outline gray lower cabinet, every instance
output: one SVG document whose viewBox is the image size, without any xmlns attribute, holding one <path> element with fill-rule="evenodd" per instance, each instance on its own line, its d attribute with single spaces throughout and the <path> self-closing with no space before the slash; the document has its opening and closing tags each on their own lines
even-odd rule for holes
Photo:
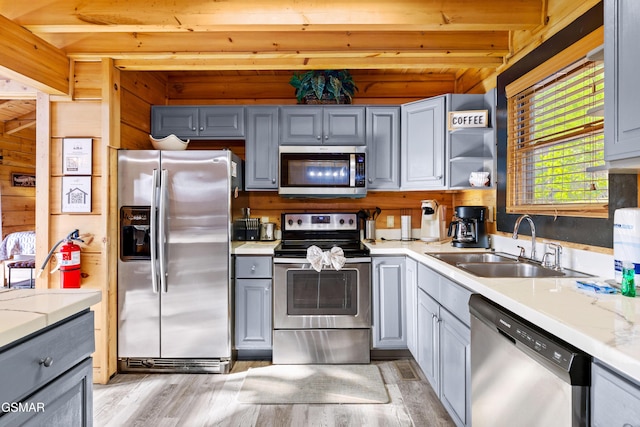
<svg viewBox="0 0 640 427">
<path fill-rule="evenodd" d="M 261 355 L 265 352 L 270 352 L 272 347 L 272 260 L 271 256 L 235 256 L 235 346 L 238 351 L 238 356 L 244 356 Z"/>
<path fill-rule="evenodd" d="M 438 396 L 457 426 L 471 426 L 470 352 L 470 317 L 467 303 L 472 292 L 439 274 L 422 264 L 418 264 L 417 351 L 417 362 Z"/>
<path fill-rule="evenodd" d="M 281 107 L 280 144 L 288 145 L 366 145 L 365 128 L 365 107 L 344 105 L 338 106 L 312 106 L 298 105 L 300 106 Z"/>
<path fill-rule="evenodd" d="M 172 134 L 184 139 L 241 139 L 245 137 L 245 106 L 151 106 L 151 133 L 156 138 L 162 138 Z"/>
<path fill-rule="evenodd" d="M 636 157 L 640 157 L 640 108 L 638 102 L 640 98 L 640 83 L 637 75 L 640 68 L 640 57 L 637 53 L 640 36 L 640 3 L 636 0 L 604 0 L 604 11 L 605 45 L 604 53 L 605 73 L 605 161 L 622 160 Z M 640 160 L 633 163 L 637 166 Z"/>
<path fill-rule="evenodd" d="M 367 107 L 366 112 L 367 169 L 368 190 L 396 190 L 400 188 L 400 107 Z"/>
<path fill-rule="evenodd" d="M 407 349 L 407 343 L 405 304 L 405 257 L 374 257 L 372 261 L 373 279 L 372 287 L 373 317 L 372 323 L 373 349 Z"/>
<path fill-rule="evenodd" d="M 445 143 L 446 139 L 445 128 L 445 95 L 401 105 L 401 168 L 400 189 L 419 190 L 442 189 L 446 187 L 445 174 Z"/>
<path fill-rule="evenodd" d="M 94 338 L 94 312 L 87 311 L 69 319 L 60 322 L 32 335 L 14 346 L 8 346 L 0 352 L 0 400 L 3 404 L 0 415 L 0 425 L 39 425 L 92 426 L 93 419 L 92 354 L 95 349 Z"/>
<path fill-rule="evenodd" d="M 246 114 L 245 168 L 245 190 L 274 190 L 278 188 L 278 149 L 279 127 L 279 107 L 246 107 Z"/>
<path fill-rule="evenodd" d="M 619 374 L 607 366 L 596 360 L 592 365 L 591 404 L 591 425 L 595 427 L 623 426 L 628 427 L 640 427 L 640 385 Z"/>
<path fill-rule="evenodd" d="M 415 359 L 416 358 L 417 352 L 417 309 L 418 305 L 417 282 L 417 273 L 418 265 L 417 261 L 407 257 L 405 261 L 405 282 L 406 302 L 405 306 L 406 318 L 406 333 L 407 347 Z"/>
</svg>

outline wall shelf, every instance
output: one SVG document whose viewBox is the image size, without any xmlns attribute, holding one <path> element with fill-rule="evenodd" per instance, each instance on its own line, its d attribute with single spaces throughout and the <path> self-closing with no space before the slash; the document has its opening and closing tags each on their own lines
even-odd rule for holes
<svg viewBox="0 0 640 427">
<path fill-rule="evenodd" d="M 447 98 L 447 111 L 488 110 L 490 127 L 476 128 L 459 128 L 447 131 L 447 163 L 448 185 L 449 189 L 493 189 L 495 162 L 495 89 L 486 94 L 450 94 Z M 474 187 L 469 184 L 469 177 L 472 172 L 489 172 L 489 186 L 481 187 Z"/>
</svg>

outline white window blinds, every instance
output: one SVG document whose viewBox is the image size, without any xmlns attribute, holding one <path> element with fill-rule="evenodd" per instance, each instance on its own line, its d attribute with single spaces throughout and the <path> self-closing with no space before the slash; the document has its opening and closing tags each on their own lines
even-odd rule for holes
<svg viewBox="0 0 640 427">
<path fill-rule="evenodd" d="M 508 173 L 507 212 L 534 212 L 586 216 L 602 214 L 608 203 L 608 175 L 606 171 L 593 171 L 604 164 L 603 110 L 604 106 L 604 67 L 602 62 L 581 59 L 537 83 L 510 96 L 508 100 Z"/>
</svg>

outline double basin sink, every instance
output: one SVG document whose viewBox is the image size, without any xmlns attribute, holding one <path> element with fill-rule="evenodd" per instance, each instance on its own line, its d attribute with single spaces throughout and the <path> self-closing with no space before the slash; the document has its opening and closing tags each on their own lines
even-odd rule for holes
<svg viewBox="0 0 640 427">
<path fill-rule="evenodd" d="M 504 277 L 527 278 L 544 278 L 563 277 L 567 278 L 576 277 L 591 277 L 591 275 L 581 272 L 569 269 L 557 269 L 546 267 L 539 263 L 534 261 L 516 257 L 510 254 L 498 252 L 466 252 L 464 253 L 454 252 L 448 253 L 426 253 L 429 255 L 470 273 L 476 276 L 483 277 Z"/>
</svg>

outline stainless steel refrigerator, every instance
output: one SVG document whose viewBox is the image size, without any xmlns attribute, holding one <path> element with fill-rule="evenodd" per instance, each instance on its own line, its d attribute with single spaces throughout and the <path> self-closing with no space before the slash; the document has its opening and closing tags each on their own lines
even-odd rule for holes
<svg viewBox="0 0 640 427">
<path fill-rule="evenodd" d="M 242 188 L 241 160 L 229 151 L 190 150 L 173 151 L 121 150 L 118 154 L 119 253 L 118 272 L 118 371 L 228 372 L 231 366 L 231 265 L 230 248 L 232 202 Z"/>
</svg>

